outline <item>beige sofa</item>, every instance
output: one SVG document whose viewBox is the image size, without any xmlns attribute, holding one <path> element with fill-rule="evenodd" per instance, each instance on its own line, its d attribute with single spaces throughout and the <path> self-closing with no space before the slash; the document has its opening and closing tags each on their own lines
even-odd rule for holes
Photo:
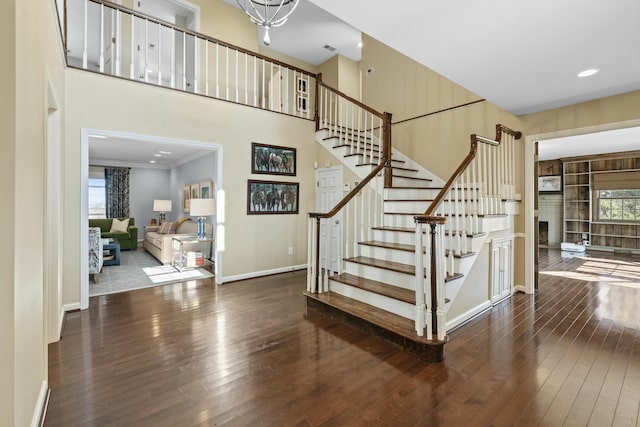
<svg viewBox="0 0 640 427">
<path fill-rule="evenodd" d="M 197 232 L 197 222 L 191 220 L 187 220 L 178 225 L 175 233 L 167 234 L 163 234 L 159 233 L 160 227 L 145 227 L 145 233 L 143 245 L 144 249 L 154 256 L 163 264 L 171 264 L 172 260 L 172 238 L 179 235 L 186 236 L 195 236 Z M 206 228 L 207 236 L 211 236 L 212 225 L 207 223 Z"/>
</svg>

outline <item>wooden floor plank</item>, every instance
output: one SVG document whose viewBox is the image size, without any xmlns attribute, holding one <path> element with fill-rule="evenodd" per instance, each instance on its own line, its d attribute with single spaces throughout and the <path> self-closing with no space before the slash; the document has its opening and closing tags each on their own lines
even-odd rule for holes
<svg viewBox="0 0 640 427">
<path fill-rule="evenodd" d="M 91 298 L 89 311 L 68 313 L 62 340 L 49 346 L 49 379 L 51 395 L 45 426 L 94 425 L 114 426 L 239 425 L 316 426 L 322 425 L 557 426 L 637 426 L 640 404 L 640 257 L 593 253 L 586 257 L 562 258 L 557 250 L 540 251 L 540 288 L 536 296 L 517 294 L 451 333 L 443 363 L 424 363 L 390 345 L 328 318 L 304 310 L 305 272 L 290 273 L 217 286 L 210 279 Z"/>
</svg>

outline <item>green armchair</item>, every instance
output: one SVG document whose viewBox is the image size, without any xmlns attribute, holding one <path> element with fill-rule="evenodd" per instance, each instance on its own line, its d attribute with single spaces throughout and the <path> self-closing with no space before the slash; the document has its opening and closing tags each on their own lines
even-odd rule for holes
<svg viewBox="0 0 640 427">
<path fill-rule="evenodd" d="M 113 219 L 111 218 L 95 218 L 93 219 L 89 219 L 89 227 L 99 227 L 101 231 L 100 235 L 103 238 L 113 238 L 119 241 L 121 251 L 122 250 L 130 249 L 136 251 L 138 243 L 137 241 L 138 233 L 138 229 L 135 225 L 135 218 L 129 218 L 129 224 L 128 231 L 124 233 L 116 232 L 110 232 Z M 121 220 L 127 218 L 117 218 Z"/>
</svg>

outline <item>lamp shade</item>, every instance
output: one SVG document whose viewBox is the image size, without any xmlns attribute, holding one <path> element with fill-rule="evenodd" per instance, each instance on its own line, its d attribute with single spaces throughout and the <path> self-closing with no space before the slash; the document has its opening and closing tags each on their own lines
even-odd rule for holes
<svg viewBox="0 0 640 427">
<path fill-rule="evenodd" d="M 165 200 L 155 199 L 153 205 L 153 211 L 156 212 L 170 212 L 172 209 L 172 201 L 170 200 Z"/>
<path fill-rule="evenodd" d="M 196 216 L 201 217 L 213 215 L 215 214 L 215 206 L 214 199 L 190 199 L 190 216 Z"/>
</svg>

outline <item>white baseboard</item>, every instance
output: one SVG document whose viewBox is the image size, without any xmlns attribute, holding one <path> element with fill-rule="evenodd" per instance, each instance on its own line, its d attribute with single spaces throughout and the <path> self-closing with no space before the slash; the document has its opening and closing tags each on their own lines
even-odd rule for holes
<svg viewBox="0 0 640 427">
<path fill-rule="evenodd" d="M 48 380 L 43 380 L 34 411 L 31 423 L 31 427 L 38 427 L 43 419 L 45 414 L 43 413 L 46 409 L 47 400 L 48 392 Z"/>
<path fill-rule="evenodd" d="M 526 293 L 526 289 L 524 285 L 514 285 L 514 292 L 519 292 Z"/>
<path fill-rule="evenodd" d="M 487 300 L 477 306 L 455 318 L 450 320 L 446 324 L 446 329 L 449 333 L 450 330 L 462 325 L 463 324 L 484 311 L 491 308 L 491 301 Z"/>
<path fill-rule="evenodd" d="M 222 278 L 219 283 L 225 283 L 243 280 L 259 277 L 282 273 L 290 272 L 298 270 L 302 270 L 307 268 L 307 264 L 302 264 L 304 265 L 291 266 L 273 269 L 260 271 L 237 275 L 231 276 L 227 276 Z"/>
<path fill-rule="evenodd" d="M 81 307 L 80 303 L 74 303 L 70 304 L 67 304 L 63 305 L 63 312 L 73 311 L 76 310 L 80 310 L 81 308 Z"/>
</svg>

